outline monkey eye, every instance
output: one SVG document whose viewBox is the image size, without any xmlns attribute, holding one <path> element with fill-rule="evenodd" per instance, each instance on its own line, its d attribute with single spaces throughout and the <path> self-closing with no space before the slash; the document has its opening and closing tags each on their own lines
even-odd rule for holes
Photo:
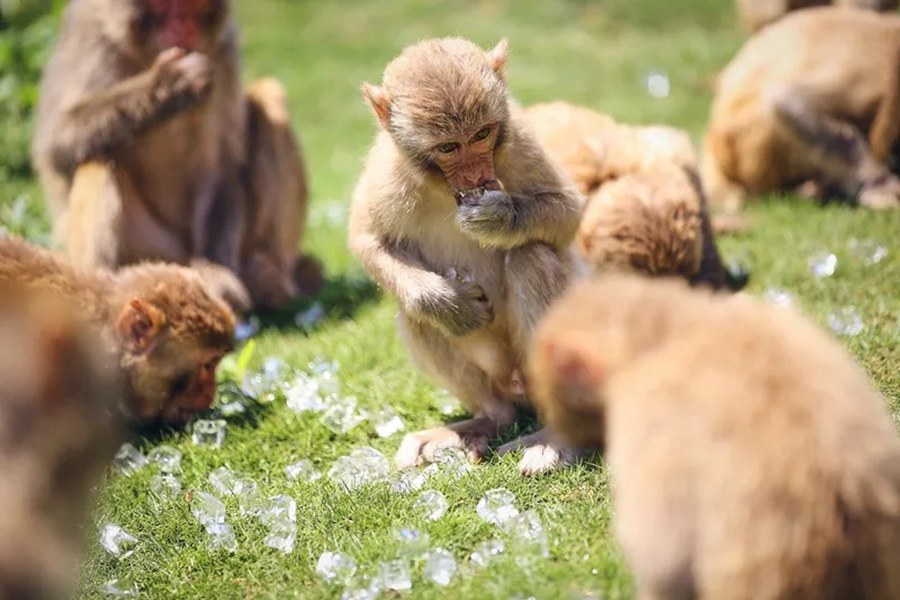
<svg viewBox="0 0 900 600">
<path fill-rule="evenodd" d="M 436 147 L 437 151 L 444 154 L 448 154 L 454 152 L 459 148 L 459 144 L 455 142 L 449 142 L 440 145 Z"/>
<path fill-rule="evenodd" d="M 491 126 L 486 126 L 481 129 L 473 136 L 472 141 L 479 141 L 483 140 L 487 138 L 491 131 Z"/>
<path fill-rule="evenodd" d="M 191 382 L 194 373 L 184 373 L 176 378 L 170 386 L 170 394 L 173 398 L 186 392 Z"/>
</svg>

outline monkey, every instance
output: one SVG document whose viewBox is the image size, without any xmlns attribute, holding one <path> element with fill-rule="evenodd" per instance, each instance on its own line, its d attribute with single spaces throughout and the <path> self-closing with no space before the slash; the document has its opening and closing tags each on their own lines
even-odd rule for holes
<svg viewBox="0 0 900 600">
<path fill-rule="evenodd" d="M 697 175 L 697 158 L 687 132 L 664 126 L 631 126 L 618 123 L 607 115 L 562 101 L 532 105 L 526 109 L 529 121 L 546 152 L 561 165 L 588 199 L 576 238 L 577 253 L 593 272 L 614 269 L 636 270 L 649 275 L 680 275 L 694 282 L 720 289 L 726 285 L 726 277 L 716 245 L 703 191 Z"/>
<path fill-rule="evenodd" d="M 0 237 L 0 284 L 25 286 L 58 296 L 86 319 L 109 361 L 121 372 L 124 389 L 122 411 L 130 421 L 139 424 L 167 423 L 182 424 L 197 412 L 207 410 L 213 402 L 216 387 L 215 374 L 219 360 L 233 348 L 235 318 L 230 308 L 210 291 L 201 277 L 188 267 L 158 263 L 141 263 L 113 272 L 101 268 L 89 269 L 73 265 L 63 257 L 19 239 Z"/>
<path fill-rule="evenodd" d="M 742 206 L 746 195 L 796 190 L 819 200 L 841 198 L 862 206 L 878 209 L 900 206 L 900 179 L 898 173 L 900 114 L 900 14 L 889 15 L 849 9 L 822 7 L 799 11 L 761 30 L 743 47 L 718 78 L 706 136 L 702 175 L 713 209 L 734 213 Z"/>
<path fill-rule="evenodd" d="M 28 599 L 61 598 L 70 597 L 83 544 L 83 528 L 87 523 L 92 487 L 99 484 L 106 466 L 123 436 L 123 426 L 114 408 L 118 389 L 116 376 L 98 353 L 90 329 L 71 306 L 50 294 L 25 290 L 16 285 L 0 284 L 0 457 L 0 506 L 0 597 Z"/>
<path fill-rule="evenodd" d="M 535 402 L 548 427 L 573 445 L 601 447 L 613 481 L 614 532 L 635 576 L 639 597 L 759 599 L 810 598 L 900 598 L 900 441 L 880 394 L 872 388 L 865 373 L 839 344 L 794 310 L 776 307 L 744 295 L 720 295 L 682 282 L 619 274 L 577 283 L 552 306 L 537 330 L 527 363 Z"/>
<path fill-rule="evenodd" d="M 276 80 L 264 79 L 250 86 L 246 93 L 241 89 L 237 32 L 227 0 L 73 0 L 66 8 L 59 37 L 42 75 L 32 159 L 47 196 L 57 242 L 78 266 L 116 268 L 145 260 L 194 264 L 215 290 L 238 310 L 281 306 L 299 294 L 314 294 L 322 285 L 321 265 L 314 258 L 297 255 L 306 221 L 308 192 L 302 157 L 291 126 L 284 90 Z"/>
<path fill-rule="evenodd" d="M 896 0 L 737 0 L 736 5 L 740 21 L 744 28 L 751 32 L 755 32 L 770 23 L 775 21 L 791 11 L 819 6 L 829 6 L 865 9 L 880 12 L 896 11 L 900 3 Z"/>
<path fill-rule="evenodd" d="M 551 301 L 566 287 L 573 271 L 572 243 L 584 200 L 570 180 L 550 162 L 528 128 L 523 112 L 509 97 L 505 75 L 508 52 L 506 39 L 487 52 L 463 38 L 428 39 L 408 47 L 385 67 L 382 85 L 362 84 L 363 95 L 381 125 L 353 194 L 349 219 L 348 246 L 376 282 L 396 299 L 399 306 L 398 327 L 414 362 L 437 383 L 461 399 L 474 415 L 473 419 L 406 435 L 395 456 L 397 466 L 409 467 L 432 459 L 435 449 L 461 447 L 473 461 L 483 458 L 491 441 L 516 422 L 516 405 L 528 405 L 526 381 L 522 378 L 522 362 L 535 325 Z M 564 450 L 547 444 L 539 434 L 528 438 L 520 470 L 528 475 L 552 468 L 566 459 Z M 518 447 L 507 445 L 497 451 L 505 453 Z"/>
</svg>

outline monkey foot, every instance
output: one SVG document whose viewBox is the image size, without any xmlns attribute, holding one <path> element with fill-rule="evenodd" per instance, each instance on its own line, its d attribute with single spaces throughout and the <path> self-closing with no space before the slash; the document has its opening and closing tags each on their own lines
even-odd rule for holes
<svg viewBox="0 0 900 600">
<path fill-rule="evenodd" d="M 496 435 L 497 426 L 495 422 L 484 416 L 443 427 L 438 427 L 406 435 L 394 457 L 395 464 L 401 469 L 413 467 L 426 462 L 432 462 L 436 451 L 445 448 L 459 448 L 465 452 L 470 461 L 476 462 L 482 459 L 487 452 L 490 435 Z"/>
<path fill-rule="evenodd" d="M 496 452 L 501 455 L 524 448 L 523 456 L 518 465 L 519 471 L 526 476 L 536 475 L 552 471 L 574 463 L 578 455 L 576 451 L 559 442 L 550 440 L 547 431 L 543 429 L 529 435 L 519 438 L 501 446 Z"/>
</svg>

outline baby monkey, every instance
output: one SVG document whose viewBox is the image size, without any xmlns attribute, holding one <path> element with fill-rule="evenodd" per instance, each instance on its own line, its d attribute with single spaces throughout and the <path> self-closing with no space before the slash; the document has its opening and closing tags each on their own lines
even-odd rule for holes
<svg viewBox="0 0 900 600">
<path fill-rule="evenodd" d="M 91 329 L 82 323 L 75 307 L 51 294 L 25 291 L 16 285 L 0 284 L 0 457 L 0 594 L 0 598 L 35 599 L 69 598 L 81 552 L 91 488 L 98 483 L 119 442 L 122 431 L 115 410 L 116 388 L 114 375 L 95 350 Z"/>
<path fill-rule="evenodd" d="M 461 399 L 475 415 L 474 419 L 407 435 L 395 457 L 398 466 L 407 467 L 432 458 L 435 449 L 460 446 L 474 461 L 485 454 L 489 441 L 515 422 L 515 403 L 527 403 L 527 388 L 521 364 L 534 327 L 548 305 L 567 285 L 572 267 L 569 249 L 580 218 L 582 198 L 569 180 L 547 159 L 517 106 L 509 99 L 504 72 L 508 52 L 505 39 L 489 52 L 464 39 L 432 39 L 409 47 L 386 67 L 382 86 L 363 85 L 363 93 L 381 126 L 354 194 L 349 225 L 349 246 L 375 280 L 398 300 L 400 330 L 416 362 L 440 385 Z M 557 465 L 562 455 L 539 435 L 528 439 L 532 445 L 519 467 L 528 474 Z"/>
<path fill-rule="evenodd" d="M 0 238 L 0 284 L 24 286 L 55 296 L 87 320 L 108 361 L 120 370 L 125 390 L 124 411 L 132 421 L 184 423 L 195 413 L 210 408 L 214 398 L 216 369 L 219 361 L 234 345 L 234 317 L 229 308 L 209 291 L 200 276 L 189 268 L 172 265 L 145 263 L 125 268 L 115 274 L 101 269 L 88 270 L 76 267 L 57 255 L 14 238 Z"/>
<path fill-rule="evenodd" d="M 553 306 L 538 330 L 528 364 L 536 404 L 549 427 L 579 446 L 604 446 L 614 485 L 615 532 L 636 577 L 640 598 L 782 599 L 791 598 L 899 598 L 900 586 L 900 441 L 880 395 L 869 385 L 865 373 L 835 341 L 792 310 L 769 306 L 748 297 L 715 295 L 675 280 L 663 281 L 620 275 L 577 284 Z"/>
</svg>

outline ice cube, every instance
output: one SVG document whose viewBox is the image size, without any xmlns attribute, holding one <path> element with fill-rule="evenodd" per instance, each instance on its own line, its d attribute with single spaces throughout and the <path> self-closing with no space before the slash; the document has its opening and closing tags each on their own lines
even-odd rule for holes
<svg viewBox="0 0 900 600">
<path fill-rule="evenodd" d="M 218 407 L 218 411 L 222 416 L 229 417 L 245 413 L 247 409 L 245 404 L 239 400 L 234 400 Z"/>
<path fill-rule="evenodd" d="M 341 585 L 346 585 L 356 572 L 357 568 L 356 562 L 349 556 L 343 553 L 326 551 L 320 555 L 317 563 L 316 570 L 317 574 L 325 581 L 329 583 Z"/>
<path fill-rule="evenodd" d="M 132 554 L 136 548 L 138 540 L 119 526 L 112 523 L 106 523 L 102 528 L 100 534 L 100 542 L 102 546 L 107 552 L 120 559 L 126 558 Z"/>
<path fill-rule="evenodd" d="M 396 560 L 382 562 L 379 566 L 377 578 L 380 589 L 387 591 L 402 591 L 411 589 L 412 585 L 409 561 L 404 559 L 398 559 Z"/>
<path fill-rule="evenodd" d="M 195 491 L 190 503 L 190 508 L 192 513 L 199 523 L 205 526 L 225 522 L 225 505 L 220 499 L 213 495 L 202 491 Z"/>
<path fill-rule="evenodd" d="M 192 440 L 195 445 L 204 446 L 210 446 L 217 449 L 221 447 L 224 441 L 226 434 L 226 423 L 223 419 L 209 420 L 199 419 L 193 422 L 192 431 Z"/>
<path fill-rule="evenodd" d="M 113 467 L 120 473 L 124 475 L 129 476 L 143 467 L 148 463 L 147 459 L 143 453 L 130 443 L 123 443 L 116 453 L 113 460 Z"/>
<path fill-rule="evenodd" d="M 264 544 L 269 547 L 279 550 L 286 554 L 290 554 L 293 550 L 296 539 L 297 527 L 295 523 L 285 518 L 279 518 L 267 523 L 268 533 L 264 540 Z"/>
<path fill-rule="evenodd" d="M 887 256 L 888 252 L 886 247 L 871 239 L 862 239 L 864 240 L 850 239 L 849 246 L 854 255 L 866 265 L 871 266 L 879 263 Z"/>
<path fill-rule="evenodd" d="M 237 551 L 238 546 L 233 528 L 230 524 L 224 523 L 211 523 L 206 526 L 206 530 L 209 537 L 208 542 L 209 549 L 213 551 L 220 550 L 224 550 L 233 553 Z"/>
<path fill-rule="evenodd" d="M 237 496 L 240 516 L 257 515 L 267 506 L 267 501 L 259 490 L 256 482 L 248 478 L 241 478 L 239 481 Z"/>
<path fill-rule="evenodd" d="M 282 393 L 280 381 L 271 379 L 263 373 L 254 373 L 246 376 L 241 386 L 241 388 L 244 394 L 260 403 L 267 404 L 271 403 L 277 400 L 281 397 Z"/>
<path fill-rule="evenodd" d="M 400 554 L 408 558 L 415 558 L 421 555 L 428 550 L 430 539 L 429 534 L 416 529 L 406 528 L 401 528 L 395 534 L 395 538 L 401 543 Z"/>
<path fill-rule="evenodd" d="M 434 521 L 440 519 L 445 513 L 448 508 L 449 504 L 445 496 L 441 492 L 433 490 L 427 490 L 420 495 L 413 505 L 413 510 L 424 518 Z"/>
<path fill-rule="evenodd" d="M 433 463 L 439 465 L 439 472 L 452 477 L 461 477 L 468 473 L 472 470 L 472 466 L 464 452 L 458 448 L 439 448 L 433 454 Z"/>
<path fill-rule="evenodd" d="M 392 489 L 397 492 L 403 494 L 408 494 L 422 488 L 426 482 L 428 475 L 424 470 L 414 469 L 407 469 L 399 473 L 391 485 Z"/>
<path fill-rule="evenodd" d="M 173 474 L 181 471 L 182 452 L 172 446 L 162 445 L 153 449 L 148 455 L 148 459 L 151 463 L 156 464 L 162 473 Z"/>
<path fill-rule="evenodd" d="M 501 526 L 520 513 L 515 506 L 515 496 L 508 489 L 502 488 L 497 488 L 486 491 L 476 507 L 477 512 L 482 519 L 490 523 Z"/>
<path fill-rule="evenodd" d="M 534 510 L 528 510 L 511 518 L 504 523 L 504 528 L 509 535 L 511 543 L 518 549 L 537 549 L 544 558 L 549 555 L 547 536 L 539 517 Z"/>
<path fill-rule="evenodd" d="M 357 573 L 350 579 L 341 595 L 341 600 L 374 600 L 379 596 L 380 592 L 377 581 L 364 574 Z"/>
<path fill-rule="evenodd" d="M 349 456 L 362 470 L 365 474 L 367 482 L 383 481 L 388 475 L 390 471 L 390 462 L 379 450 L 365 446 L 354 449 Z"/>
<path fill-rule="evenodd" d="M 646 83 L 647 92 L 652 96 L 656 98 L 667 98 L 670 94 L 670 83 L 669 78 L 664 72 L 658 71 L 652 71 L 647 74 Z"/>
<path fill-rule="evenodd" d="M 307 459 L 303 459 L 284 467 L 289 478 L 293 480 L 309 483 L 316 481 L 321 478 L 321 473 L 316 469 L 311 461 Z"/>
<path fill-rule="evenodd" d="M 389 437 L 403 430 L 405 426 L 403 422 L 391 406 L 385 406 L 370 414 L 369 418 L 373 423 L 378 436 L 384 438 Z"/>
<path fill-rule="evenodd" d="M 342 456 L 337 459 L 327 473 L 330 480 L 336 484 L 341 486 L 347 490 L 352 490 L 366 483 L 366 476 L 360 465 L 349 456 Z"/>
<path fill-rule="evenodd" d="M 137 585 L 132 579 L 127 576 L 122 576 L 108 581 L 101 587 L 101 591 L 107 596 L 118 597 L 127 597 L 134 598 L 139 597 L 139 589 Z"/>
<path fill-rule="evenodd" d="M 763 295 L 763 299 L 778 306 L 785 307 L 790 306 L 795 302 L 792 294 L 785 290 L 777 287 L 773 287 L 765 290 Z"/>
<path fill-rule="evenodd" d="M 182 488 L 181 482 L 175 476 L 168 474 L 156 474 L 151 478 L 150 485 L 150 491 L 159 503 L 167 503 L 177 498 L 181 492 Z"/>
<path fill-rule="evenodd" d="M 436 548 L 427 554 L 423 572 L 425 577 L 437 584 L 445 587 L 449 584 L 457 569 L 456 559 L 452 554 L 441 548 Z"/>
<path fill-rule="evenodd" d="M 285 373 L 287 369 L 285 363 L 280 358 L 273 356 L 268 356 L 263 362 L 262 371 L 262 375 L 271 381 L 282 381 Z"/>
<path fill-rule="evenodd" d="M 832 253 L 826 251 L 816 253 L 811 256 L 809 260 L 809 266 L 814 276 L 817 278 L 831 277 L 835 272 L 837 264 L 837 257 Z"/>
<path fill-rule="evenodd" d="M 342 398 L 337 398 L 326 408 L 321 417 L 321 421 L 324 426 L 335 434 L 346 434 L 364 421 L 366 417 L 358 410 L 356 397 L 352 396 L 347 396 Z"/>
<path fill-rule="evenodd" d="M 221 494 L 226 496 L 230 495 L 234 495 L 239 492 L 241 483 L 239 479 L 231 470 L 226 467 L 219 467 L 211 472 L 208 477 L 210 484 Z"/>
<path fill-rule="evenodd" d="M 270 498 L 263 509 L 259 516 L 261 521 L 266 525 L 270 525 L 279 521 L 296 522 L 297 505 L 295 500 L 289 496 L 285 495 L 278 495 Z"/>
<path fill-rule="evenodd" d="M 462 410 L 462 406 L 459 400 L 451 395 L 445 390 L 440 390 L 434 393 L 432 397 L 434 404 L 442 415 L 452 415 L 458 413 Z"/>
<path fill-rule="evenodd" d="M 855 336 L 862 332 L 865 327 L 863 320 L 857 310 L 851 306 L 847 306 L 839 309 L 829 314 L 827 318 L 829 326 L 836 335 L 843 336 Z"/>
<path fill-rule="evenodd" d="M 493 539 L 479 544 L 471 554 L 469 559 L 471 563 L 479 567 L 483 568 L 489 565 L 496 557 L 504 552 L 505 548 L 504 543 L 498 539 Z"/>
<path fill-rule="evenodd" d="M 289 409 L 297 413 L 301 413 L 309 411 L 319 412 L 325 409 L 326 405 L 321 396 L 318 382 L 304 374 L 299 374 L 292 383 L 285 391 L 286 403 Z"/>
<path fill-rule="evenodd" d="M 305 330 L 313 330 L 327 315 L 326 311 L 322 303 L 317 301 L 307 309 L 296 314 L 294 320 L 295 324 L 299 327 Z"/>
</svg>

